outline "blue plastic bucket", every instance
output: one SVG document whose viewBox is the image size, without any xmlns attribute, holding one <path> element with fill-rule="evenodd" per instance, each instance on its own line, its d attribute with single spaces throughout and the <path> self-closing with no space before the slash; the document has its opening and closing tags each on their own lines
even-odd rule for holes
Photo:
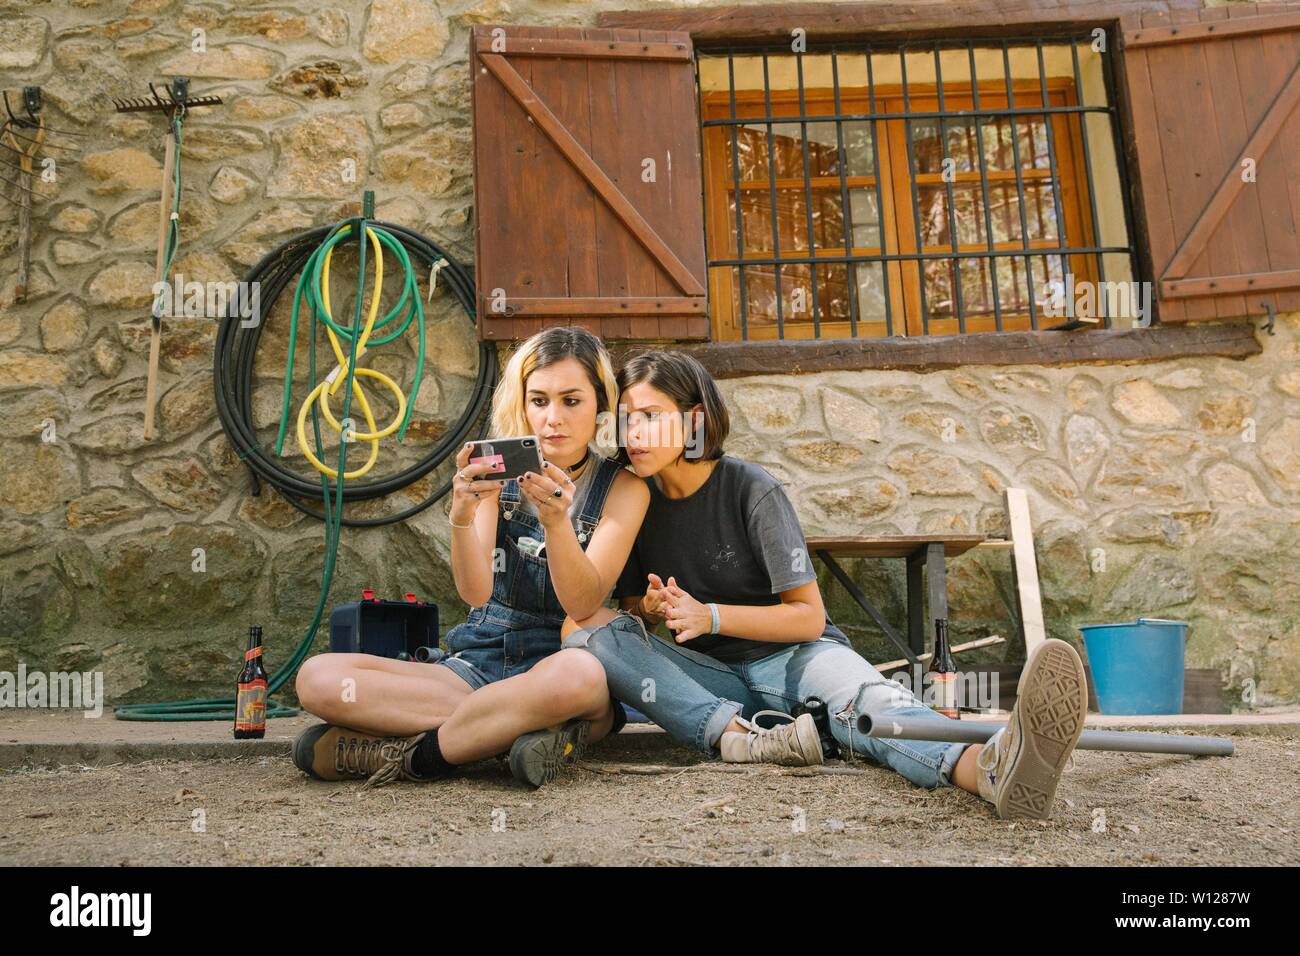
<svg viewBox="0 0 1300 956">
<path fill-rule="evenodd" d="M 1184 689 L 1184 669 L 1187 622 L 1143 618 L 1131 623 L 1115 624 L 1081 625 L 1100 712 L 1105 715 L 1134 715 L 1181 714 Z"/>
</svg>

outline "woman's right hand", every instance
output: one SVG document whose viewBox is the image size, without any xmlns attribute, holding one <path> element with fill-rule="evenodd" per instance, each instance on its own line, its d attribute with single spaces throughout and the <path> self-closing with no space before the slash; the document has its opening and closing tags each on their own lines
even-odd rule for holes
<svg viewBox="0 0 1300 956">
<path fill-rule="evenodd" d="M 470 464 L 471 444 L 465 444 L 456 455 L 457 470 L 453 480 L 453 498 L 450 513 L 451 521 L 464 526 L 472 520 L 481 502 L 488 501 L 495 503 L 504 482 L 496 479 L 485 480 L 481 476 L 491 473 L 491 465 L 484 463 Z"/>
<path fill-rule="evenodd" d="M 661 622 L 664 618 L 663 607 L 665 602 L 666 590 L 664 583 L 656 574 L 650 573 L 647 577 L 649 585 L 641 601 L 641 609 L 645 615 Z"/>
</svg>

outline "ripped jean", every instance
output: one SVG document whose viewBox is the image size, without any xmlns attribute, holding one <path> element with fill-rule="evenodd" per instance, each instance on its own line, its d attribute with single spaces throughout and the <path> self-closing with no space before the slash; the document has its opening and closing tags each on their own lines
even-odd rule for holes
<svg viewBox="0 0 1300 956">
<path fill-rule="evenodd" d="M 579 629 L 565 639 L 562 646 L 584 648 L 598 658 L 605 669 L 612 696 L 642 711 L 679 741 L 705 753 L 715 754 L 722 731 L 733 718 L 769 708 L 789 713 L 813 696 L 826 702 L 832 733 L 841 748 L 897 771 L 913 783 L 928 790 L 951 783 L 951 773 L 966 744 L 931 741 L 864 737 L 856 728 L 859 713 L 906 715 L 918 719 L 946 721 L 900 684 L 888 680 L 852 648 L 824 637 L 815 642 L 775 645 L 777 651 L 756 660 L 724 662 L 648 633 L 641 619 L 624 611 L 605 626 Z"/>
</svg>

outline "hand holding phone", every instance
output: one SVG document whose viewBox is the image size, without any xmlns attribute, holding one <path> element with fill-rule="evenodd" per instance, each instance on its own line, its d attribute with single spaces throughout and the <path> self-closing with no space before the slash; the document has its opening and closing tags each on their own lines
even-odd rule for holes
<svg viewBox="0 0 1300 956">
<path fill-rule="evenodd" d="M 518 438 L 492 439 L 470 443 L 468 464 L 487 466 L 481 470 L 481 477 L 498 480 L 517 480 L 528 472 L 539 473 L 543 470 L 538 437 L 529 435 Z"/>
</svg>

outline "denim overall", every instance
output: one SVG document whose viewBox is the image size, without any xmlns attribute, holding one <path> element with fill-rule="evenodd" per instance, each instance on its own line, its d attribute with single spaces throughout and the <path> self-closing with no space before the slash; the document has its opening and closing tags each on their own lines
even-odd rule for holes
<svg viewBox="0 0 1300 956">
<path fill-rule="evenodd" d="M 519 509 L 521 491 L 516 480 L 508 480 L 500 492 L 496 566 L 492 594 L 487 603 L 470 611 L 466 622 L 449 629 L 444 641 L 451 656 L 439 662 L 451 668 L 473 688 L 526 672 L 541 659 L 561 649 L 560 629 L 566 614 L 551 584 L 545 552 L 535 556 L 524 537 L 539 543 L 546 539 L 539 518 Z M 576 519 L 576 533 L 584 551 L 600 519 L 608 492 L 622 465 L 593 451 L 589 468 L 596 468 Z M 504 554 L 504 568 L 499 562 Z"/>
</svg>

